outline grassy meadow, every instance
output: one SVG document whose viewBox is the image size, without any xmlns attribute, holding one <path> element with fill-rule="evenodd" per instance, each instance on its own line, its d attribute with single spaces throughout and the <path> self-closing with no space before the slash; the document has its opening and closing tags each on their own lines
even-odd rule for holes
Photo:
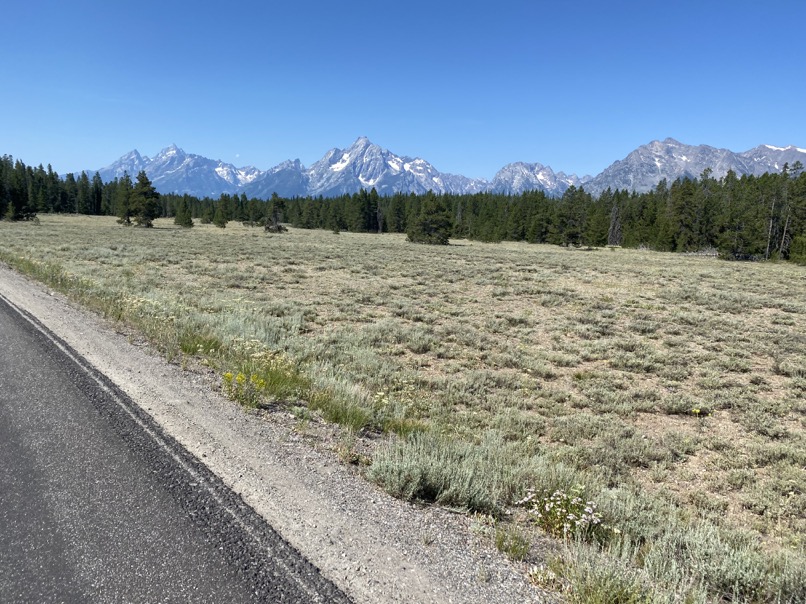
<svg viewBox="0 0 806 604">
<path fill-rule="evenodd" d="M 376 442 L 368 459 L 356 455 L 367 477 L 398 497 L 437 502 L 488 518 L 491 537 L 543 587 L 563 592 L 570 602 L 805 602 L 806 593 L 806 270 L 786 263 L 744 263 L 631 249 L 573 249 L 516 243 L 487 244 L 457 240 L 447 247 L 413 245 L 400 236 L 298 230 L 275 236 L 231 222 L 225 230 L 202 224 L 185 231 L 164 218 L 152 229 L 124 228 L 108 217 L 42 215 L 39 224 L 0 222 L 0 259 L 143 333 L 175 363 L 193 358 L 216 370 L 225 392 L 246 405 L 282 405 L 303 417 L 315 413 L 345 426 L 345 433 Z M 563 543 L 546 562 L 530 547 L 548 531 Z M 568 494 L 558 505 L 567 515 L 550 517 L 545 511 L 554 493 Z M 587 506 L 594 521 L 578 522 Z"/>
</svg>

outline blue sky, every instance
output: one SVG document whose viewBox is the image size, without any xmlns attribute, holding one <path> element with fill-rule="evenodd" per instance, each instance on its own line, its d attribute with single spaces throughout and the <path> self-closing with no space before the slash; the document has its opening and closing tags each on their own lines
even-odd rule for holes
<svg viewBox="0 0 806 604">
<path fill-rule="evenodd" d="M 380 1 L 307 2 L 53 1 L 28 0 L 4 5 L 0 55 L 0 150 L 30 165 L 51 164 L 58 173 L 103 167 L 134 148 L 149 156 L 174 142 L 188 152 L 263 169 L 297 157 L 309 166 L 332 147 L 347 147 L 360 135 L 398 154 L 423 157 L 441 171 L 487 178 L 512 161 L 539 162 L 571 174 L 596 174 L 638 146 L 665 137 L 740 151 L 762 144 L 806 146 L 806 0 L 761 3 L 742 0 L 567 2 L 498 0 L 494 2 Z"/>
</svg>

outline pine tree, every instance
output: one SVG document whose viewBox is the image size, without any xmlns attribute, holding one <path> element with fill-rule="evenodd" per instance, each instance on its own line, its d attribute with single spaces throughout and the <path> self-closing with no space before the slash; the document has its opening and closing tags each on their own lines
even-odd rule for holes
<svg viewBox="0 0 806 604">
<path fill-rule="evenodd" d="M 419 217 L 411 222 L 407 232 L 408 241 L 415 243 L 421 243 L 439 245 L 448 245 L 452 225 L 449 211 L 442 201 L 429 190 L 421 206 Z"/>
<path fill-rule="evenodd" d="M 790 260 L 801 265 L 806 265 L 806 234 L 797 236 L 794 238 L 790 247 Z"/>
<path fill-rule="evenodd" d="M 134 214 L 131 201 L 133 185 L 128 173 L 124 172 L 123 176 L 116 184 L 114 199 L 115 212 L 118 217 L 118 222 L 127 226 L 131 225 L 131 218 Z"/>
<path fill-rule="evenodd" d="M 61 204 L 61 181 L 57 173 L 53 171 L 52 166 L 48 164 L 47 169 L 45 199 L 46 211 L 53 212 L 59 212 L 63 211 Z"/>
<path fill-rule="evenodd" d="M 578 188 L 572 185 L 563 195 L 562 199 L 556 207 L 555 219 L 552 229 L 551 241 L 558 244 L 578 246 L 583 244 L 588 215 L 591 204 L 591 198 L 582 187 Z"/>
<path fill-rule="evenodd" d="M 4 177 L 5 182 L 2 184 L 3 194 L 6 198 L 6 204 L 3 218 L 10 221 L 17 220 L 29 220 L 34 218 L 36 214 L 36 201 L 33 197 L 33 170 L 18 160 L 14 163 L 13 170 L 10 165 L 11 158 L 8 157 L 9 162 L 7 166 L 8 171 Z"/>
<path fill-rule="evenodd" d="M 78 191 L 78 187 L 74 173 L 66 173 L 62 187 L 62 211 L 73 213 L 77 213 L 78 209 L 77 205 Z"/>
<path fill-rule="evenodd" d="M 622 239 L 622 227 L 619 206 L 614 203 L 611 210 L 607 245 L 610 246 L 620 246 Z"/>
<path fill-rule="evenodd" d="M 92 178 L 91 187 L 91 195 L 90 214 L 103 214 L 103 191 L 104 187 L 103 182 L 98 172 L 96 172 Z"/>
<path fill-rule="evenodd" d="M 159 194 L 154 187 L 144 171 L 140 171 L 137 177 L 137 181 L 132 191 L 131 198 L 131 205 L 133 212 L 134 220 L 136 225 L 149 228 L 153 226 L 153 220 L 159 216 L 161 212 L 161 207 L 159 201 Z"/>
<path fill-rule="evenodd" d="M 76 183 L 76 203 L 75 212 L 79 214 L 91 214 L 91 184 L 86 172 L 82 171 Z"/>
<path fill-rule="evenodd" d="M 203 206 L 201 214 L 201 224 L 209 224 L 212 222 L 214 215 L 214 202 L 206 198 L 203 202 Z"/>
<path fill-rule="evenodd" d="M 215 211 L 213 215 L 212 222 L 214 225 L 220 228 L 225 228 L 228 221 L 223 206 L 224 204 L 220 201 L 215 204 Z"/>
<path fill-rule="evenodd" d="M 276 192 L 273 192 L 269 204 L 269 215 L 264 227 L 265 231 L 280 233 L 284 232 L 287 230 L 281 223 L 286 207 L 285 200 L 279 197 Z"/>
<path fill-rule="evenodd" d="M 265 203 L 257 199 L 253 198 L 248 200 L 246 205 L 247 213 L 247 219 L 249 226 L 255 226 L 265 222 L 264 211 Z"/>
<path fill-rule="evenodd" d="M 179 198 L 176 208 L 174 223 L 179 226 L 186 228 L 189 228 L 194 226 L 189 206 L 185 197 Z"/>
<path fill-rule="evenodd" d="M 369 197 L 370 207 L 373 211 L 374 215 L 372 218 L 374 221 L 373 225 L 377 230 L 378 234 L 383 233 L 384 229 L 385 212 L 382 206 L 380 197 L 374 186 L 370 192 Z"/>
</svg>

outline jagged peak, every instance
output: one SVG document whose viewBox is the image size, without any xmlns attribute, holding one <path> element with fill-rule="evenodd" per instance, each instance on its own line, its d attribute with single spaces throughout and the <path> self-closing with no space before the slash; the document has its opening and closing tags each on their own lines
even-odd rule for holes
<svg viewBox="0 0 806 604">
<path fill-rule="evenodd" d="M 323 158 L 306 168 L 299 159 L 286 161 L 264 172 L 251 167 L 237 169 L 229 164 L 186 153 L 174 143 L 165 148 L 154 158 L 144 157 L 135 149 L 104 170 L 109 179 L 125 168 L 130 172 L 145 168 L 165 175 L 167 186 L 188 186 L 187 182 L 193 181 L 194 193 L 207 194 L 206 170 L 213 169 L 220 176 L 224 174 L 229 184 L 238 190 L 267 175 L 275 175 L 281 186 L 286 186 L 291 194 L 334 194 L 349 191 L 356 186 L 366 187 L 377 184 L 386 192 L 397 190 L 423 190 L 435 187 L 449 191 L 479 191 L 492 186 L 515 191 L 526 187 L 541 188 L 557 196 L 570 184 L 585 185 L 594 193 L 606 188 L 636 190 L 654 186 L 658 178 L 674 179 L 679 174 L 699 173 L 701 166 L 709 165 L 718 175 L 728 168 L 740 173 L 758 173 L 762 170 L 780 170 L 785 160 L 791 163 L 803 156 L 790 157 L 791 153 L 806 153 L 806 149 L 790 146 L 761 145 L 747 152 L 738 153 L 705 145 L 689 145 L 669 137 L 639 146 L 595 177 L 554 172 L 550 166 L 535 162 L 512 162 L 500 169 L 492 181 L 476 179 L 441 172 L 425 159 L 396 154 L 375 144 L 366 136 L 358 136 L 348 148 L 332 148 Z"/>
<path fill-rule="evenodd" d="M 365 154 L 370 151 L 383 154 L 388 152 L 387 150 L 374 143 L 366 136 L 359 136 L 350 147 L 344 150 L 345 152 L 350 154 L 350 156 L 354 158 Z"/>
<path fill-rule="evenodd" d="M 166 157 L 167 156 L 182 155 L 186 155 L 183 149 L 179 148 L 175 143 L 173 143 L 165 148 L 161 150 L 158 156 Z"/>
<path fill-rule="evenodd" d="M 295 169 L 304 170 L 305 168 L 300 159 L 298 158 L 293 160 L 289 159 L 282 162 L 273 168 L 272 167 L 272 171 L 277 171 L 287 169 Z"/>
<path fill-rule="evenodd" d="M 538 172 L 543 170 L 547 170 L 551 171 L 551 168 L 542 164 L 538 162 L 516 162 L 506 165 L 504 169 L 511 167 L 521 168 L 531 172 Z"/>
</svg>

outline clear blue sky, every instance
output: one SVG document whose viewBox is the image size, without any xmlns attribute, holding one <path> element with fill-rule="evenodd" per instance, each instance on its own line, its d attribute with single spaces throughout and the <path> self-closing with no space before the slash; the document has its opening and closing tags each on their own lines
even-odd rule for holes
<svg viewBox="0 0 806 604">
<path fill-rule="evenodd" d="M 596 174 L 640 145 L 665 137 L 742 151 L 762 143 L 806 148 L 806 0 L 763 2 L 740 0 L 578 2 L 522 0 L 442 2 L 438 0 L 305 2 L 57 1 L 5 2 L 0 40 L 0 154 L 9 154 L 29 165 L 51 164 L 58 173 L 103 167 L 134 148 L 149 156 L 174 142 L 188 152 L 265 170 L 286 159 L 299 158 L 308 166 L 333 147 L 346 147 L 362 134 L 397 154 L 423 157 L 441 171 L 488 178 L 510 161 L 539 162 L 569 173 Z"/>
</svg>

